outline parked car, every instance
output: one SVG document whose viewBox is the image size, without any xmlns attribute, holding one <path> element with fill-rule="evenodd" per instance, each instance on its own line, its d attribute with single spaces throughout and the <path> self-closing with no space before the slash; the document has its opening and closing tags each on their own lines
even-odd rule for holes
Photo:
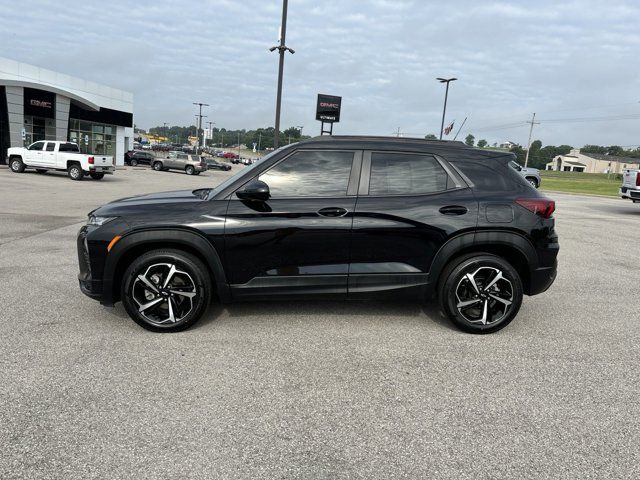
<svg viewBox="0 0 640 480">
<path fill-rule="evenodd" d="M 636 203 L 640 203 L 640 169 L 625 169 L 623 173 L 623 178 L 622 185 L 619 191 L 620 196 L 624 199 L 629 199 Z"/>
<path fill-rule="evenodd" d="M 202 172 L 207 170 L 207 164 L 200 156 L 179 152 L 170 152 L 165 158 L 156 158 L 152 164 L 152 168 L 157 171 L 166 171 L 171 169 L 184 171 L 187 175 L 198 175 Z"/>
<path fill-rule="evenodd" d="M 120 300 L 131 318 L 146 329 L 165 332 L 182 330 L 194 324 L 205 312 L 211 300 L 232 301 L 315 296 L 380 298 L 384 294 L 413 294 L 416 299 L 438 298 L 443 311 L 457 327 L 472 333 L 489 333 L 503 328 L 518 314 L 524 295 L 536 295 L 548 289 L 556 277 L 558 240 L 554 227 L 554 201 L 537 192 L 509 165 L 514 155 L 471 148 L 460 142 L 443 142 L 403 138 L 323 136 L 282 147 L 213 188 L 148 194 L 122 199 L 93 210 L 78 235 L 81 291 L 109 306 Z"/>
<path fill-rule="evenodd" d="M 134 167 L 139 164 L 150 165 L 152 164 L 156 157 L 153 153 L 146 151 L 137 151 L 133 150 L 135 151 L 130 151 L 125 154 L 125 164 Z"/>
<path fill-rule="evenodd" d="M 76 143 L 59 141 L 38 141 L 33 143 L 26 148 L 20 147 L 8 148 L 7 155 L 11 170 L 16 173 L 21 173 L 27 168 L 33 168 L 39 173 L 45 173 L 49 170 L 65 171 L 72 180 L 81 180 L 87 175 L 96 180 L 101 180 L 105 174 L 112 174 L 115 169 L 113 157 L 109 156 L 82 154 Z"/>
<path fill-rule="evenodd" d="M 218 170 L 227 171 L 231 170 L 232 167 L 230 165 L 221 163 L 217 161 L 212 157 L 203 157 L 203 158 L 207 164 L 208 169 L 211 170 Z"/>
<path fill-rule="evenodd" d="M 527 180 L 534 188 L 538 188 L 541 184 L 541 178 L 539 169 L 531 168 L 527 168 L 523 167 L 515 161 L 509 163 L 511 167 L 515 170 Z"/>
<path fill-rule="evenodd" d="M 231 152 L 223 152 L 222 156 L 223 158 L 232 159 L 239 159 L 239 155 L 237 153 Z"/>
</svg>

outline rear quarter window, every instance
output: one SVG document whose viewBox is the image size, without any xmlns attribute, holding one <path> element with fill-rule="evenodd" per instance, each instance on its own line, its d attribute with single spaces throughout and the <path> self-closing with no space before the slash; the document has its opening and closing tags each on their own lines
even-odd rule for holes
<svg viewBox="0 0 640 480">
<path fill-rule="evenodd" d="M 475 189 L 481 191 L 507 191 L 512 190 L 519 185 L 526 185 L 526 180 L 514 170 L 506 165 L 497 162 L 489 159 L 486 163 L 466 161 L 451 161 L 452 165 L 459 169 L 474 185 Z"/>
</svg>

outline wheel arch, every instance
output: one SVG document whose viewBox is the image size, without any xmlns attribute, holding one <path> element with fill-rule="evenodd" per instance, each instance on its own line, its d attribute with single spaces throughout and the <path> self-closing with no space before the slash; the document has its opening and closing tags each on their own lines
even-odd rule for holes
<svg viewBox="0 0 640 480">
<path fill-rule="evenodd" d="M 453 238 L 443 245 L 434 258 L 429 273 L 430 295 L 435 293 L 442 273 L 449 264 L 462 256 L 472 253 L 489 253 L 503 258 L 511 264 L 518 273 L 522 281 L 524 293 L 529 295 L 531 274 L 538 264 L 536 249 L 527 238 L 520 234 L 514 232 L 498 230 L 491 231 L 470 232 Z"/>
<path fill-rule="evenodd" d="M 111 305 L 119 300 L 121 282 L 127 266 L 137 257 L 150 250 L 170 248 L 182 250 L 195 256 L 205 265 L 211 278 L 215 293 L 221 301 L 226 302 L 230 300 L 230 293 L 225 274 L 220 257 L 209 241 L 200 234 L 188 229 L 173 228 L 171 229 L 152 229 L 134 232 L 127 235 L 117 242 L 107 256 L 103 276 L 104 285 L 102 303 L 107 305 Z"/>
</svg>

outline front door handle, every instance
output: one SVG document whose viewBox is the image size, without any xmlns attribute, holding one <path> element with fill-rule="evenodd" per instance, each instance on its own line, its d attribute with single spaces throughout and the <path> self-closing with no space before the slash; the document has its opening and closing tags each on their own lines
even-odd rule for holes
<svg viewBox="0 0 640 480">
<path fill-rule="evenodd" d="M 347 210 L 341 207 L 327 207 L 319 210 L 316 214 L 327 217 L 341 217 L 347 214 Z"/>
<path fill-rule="evenodd" d="M 452 205 L 448 206 L 445 206 L 439 209 L 439 212 L 445 215 L 462 215 L 466 214 L 468 211 L 467 207 L 456 205 Z"/>
</svg>

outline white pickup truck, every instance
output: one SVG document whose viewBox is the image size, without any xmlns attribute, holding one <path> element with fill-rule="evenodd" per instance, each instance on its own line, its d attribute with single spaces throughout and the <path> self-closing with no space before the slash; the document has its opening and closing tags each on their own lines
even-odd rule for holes
<svg viewBox="0 0 640 480">
<path fill-rule="evenodd" d="M 623 173 L 623 182 L 619 192 L 620 196 L 624 199 L 631 199 L 635 203 L 640 203 L 640 170 L 636 169 L 625 169 Z"/>
<path fill-rule="evenodd" d="M 16 173 L 21 173 L 27 168 L 35 168 L 38 173 L 44 173 L 49 170 L 55 170 L 66 171 L 72 180 L 82 180 L 84 176 L 88 175 L 97 180 L 102 179 L 105 174 L 112 174 L 115 169 L 113 157 L 82 154 L 77 143 L 57 141 L 37 141 L 25 148 L 8 148 L 7 155 L 11 170 Z"/>
</svg>

